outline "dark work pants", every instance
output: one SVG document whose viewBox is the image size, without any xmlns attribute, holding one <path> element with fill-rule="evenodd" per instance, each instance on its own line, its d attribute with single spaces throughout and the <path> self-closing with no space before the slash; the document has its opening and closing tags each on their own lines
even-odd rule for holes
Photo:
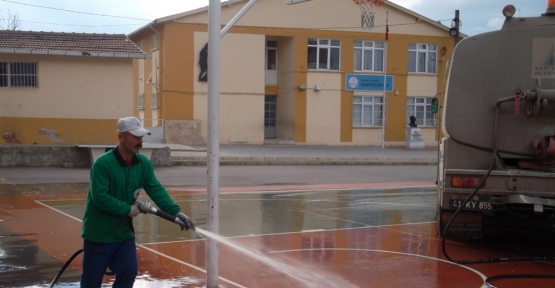
<svg viewBox="0 0 555 288">
<path fill-rule="evenodd" d="M 112 287 L 123 288 L 132 288 L 138 271 L 138 265 L 137 261 L 135 239 L 132 238 L 121 242 L 111 243 L 98 243 L 84 240 L 83 270 L 81 276 L 81 288 L 96 288 L 101 287 L 104 274 L 107 268 L 108 268 L 117 275 Z"/>
</svg>

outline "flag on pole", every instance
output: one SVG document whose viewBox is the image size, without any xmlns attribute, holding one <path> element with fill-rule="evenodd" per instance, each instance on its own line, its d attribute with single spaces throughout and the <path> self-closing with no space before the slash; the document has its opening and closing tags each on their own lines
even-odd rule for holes
<svg viewBox="0 0 555 288">
<path fill-rule="evenodd" d="M 385 40 L 388 41 L 388 35 L 389 29 L 388 24 L 388 20 L 387 18 L 389 17 L 386 17 L 386 27 Z"/>
</svg>

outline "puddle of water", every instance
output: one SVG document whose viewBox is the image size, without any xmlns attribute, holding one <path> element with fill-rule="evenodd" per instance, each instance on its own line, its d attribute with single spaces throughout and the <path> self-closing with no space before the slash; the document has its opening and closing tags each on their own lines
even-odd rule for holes
<svg viewBox="0 0 555 288">
<path fill-rule="evenodd" d="M 132 288 L 169 288 L 192 287 L 201 287 L 204 280 L 187 277 L 183 277 L 168 279 L 154 279 L 148 274 L 138 275 Z M 80 282 L 73 282 L 69 283 L 67 282 L 65 283 L 58 283 L 54 286 L 57 288 L 67 288 L 80 287 Z M 23 288 L 42 288 L 49 287 L 49 283 L 48 285 L 39 285 L 27 286 Z M 109 288 L 113 286 L 113 281 L 108 283 L 103 283 L 100 288 Z"/>
<path fill-rule="evenodd" d="M 324 287 L 351 288 L 356 288 L 356 286 L 327 271 L 320 271 L 295 260 L 295 259 L 286 258 L 278 259 L 274 257 L 271 258 L 259 251 L 253 250 L 230 240 L 217 234 L 198 228 L 196 228 L 196 232 L 219 242 L 239 252 L 271 267 L 277 271 L 281 272 L 296 280 L 305 287 L 314 288 Z"/>
</svg>

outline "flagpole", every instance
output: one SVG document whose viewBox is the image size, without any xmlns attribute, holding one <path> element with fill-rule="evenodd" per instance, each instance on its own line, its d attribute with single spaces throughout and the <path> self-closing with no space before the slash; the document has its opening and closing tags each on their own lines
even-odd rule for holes
<svg viewBox="0 0 555 288">
<path fill-rule="evenodd" d="M 384 76 L 383 85 L 384 89 L 383 91 L 382 112 L 382 143 L 381 148 L 384 149 L 385 135 L 385 110 L 386 100 L 387 68 L 387 62 L 388 32 L 389 28 L 388 27 L 388 11 L 386 11 L 386 31 L 385 36 L 384 57 Z"/>
</svg>

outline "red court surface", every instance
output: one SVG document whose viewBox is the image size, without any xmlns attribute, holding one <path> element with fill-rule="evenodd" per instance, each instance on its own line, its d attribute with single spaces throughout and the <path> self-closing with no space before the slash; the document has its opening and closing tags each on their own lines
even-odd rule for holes
<svg viewBox="0 0 555 288">
<path fill-rule="evenodd" d="M 483 287 L 485 278 L 493 275 L 522 273 L 545 274 L 555 273 L 554 262 L 534 261 L 459 265 L 448 261 L 443 254 L 435 220 L 436 198 L 435 188 L 418 182 L 360 186 L 324 187 L 261 187 L 221 189 L 220 202 L 220 234 L 233 243 L 253 253 L 278 262 L 278 268 L 219 243 L 219 274 L 221 287 Z M 0 197 L 0 287 L 47 287 L 62 266 L 74 252 L 82 247 L 82 240 L 79 236 L 86 192 L 84 184 L 43 184 L 39 185 L 3 185 Z M 139 272 L 135 287 L 203 287 L 206 283 L 206 242 L 203 236 L 191 231 L 180 231 L 177 225 L 151 215 L 140 215 L 134 221 L 138 246 Z M 473 242 L 447 241 L 447 251 L 453 259 L 477 259 L 497 257 L 532 256 L 555 256 L 552 239 L 538 239 L 511 232 L 514 237 L 502 237 Z M 205 227 L 206 211 L 205 194 L 201 191 L 170 190 L 173 198 L 201 229 Z M 555 287 L 555 279 L 512 279 L 494 281 L 496 287 Z M 79 255 L 61 278 L 57 287 L 78 287 L 81 259 Z M 105 276 L 105 286 L 109 288 L 113 278 Z"/>
</svg>

